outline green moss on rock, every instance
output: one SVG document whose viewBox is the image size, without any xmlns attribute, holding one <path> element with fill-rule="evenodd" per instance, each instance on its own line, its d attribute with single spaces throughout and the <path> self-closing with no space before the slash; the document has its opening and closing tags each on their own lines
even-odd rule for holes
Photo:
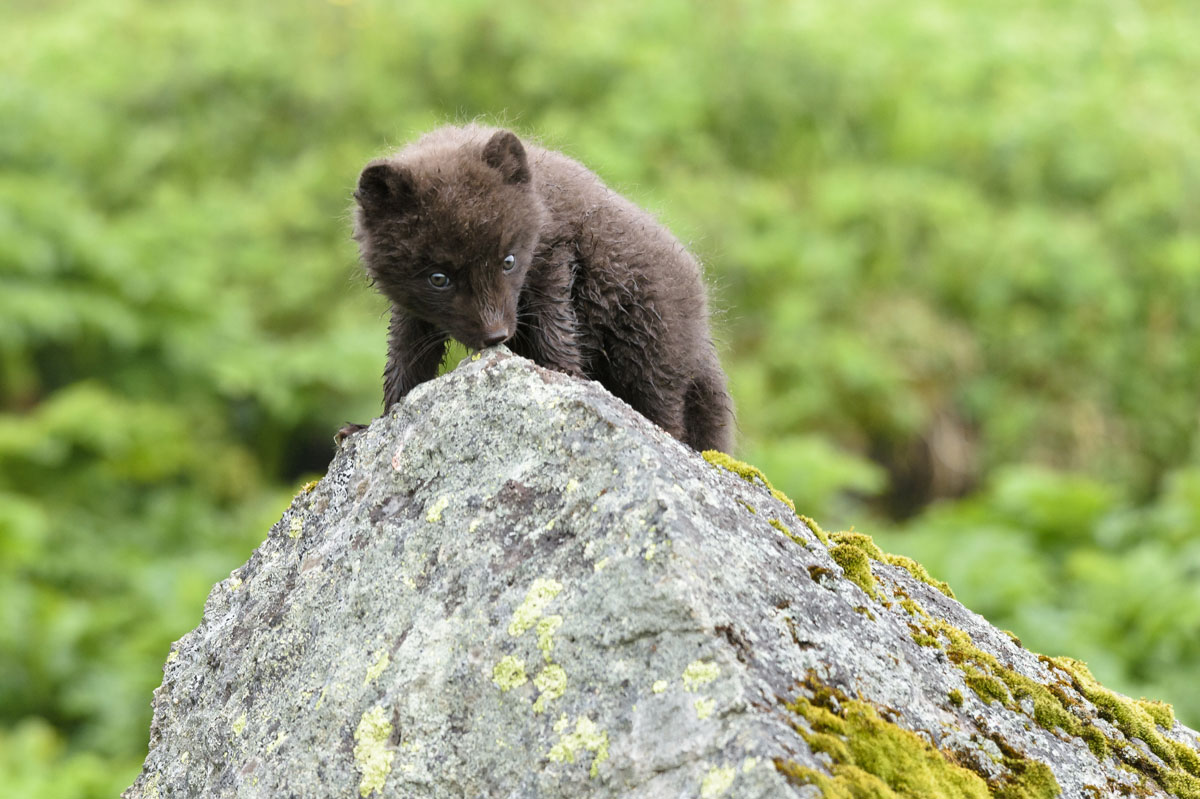
<svg viewBox="0 0 1200 799">
<path fill-rule="evenodd" d="M 1028 699 L 1032 701 L 1035 721 L 1044 728 L 1050 730 L 1059 728 L 1071 735 L 1082 737 L 1083 725 L 1079 718 L 1052 692 L 1044 685 L 1016 671 L 1003 666 L 994 656 L 977 648 L 965 632 L 942 620 L 934 620 L 925 626 L 927 630 L 945 637 L 948 642 L 947 653 L 951 661 L 963 669 L 968 685 L 987 701 L 994 698 L 1019 710 L 1015 701 L 1010 701 L 1008 694 L 1015 700 Z M 1003 696 L 992 680 L 1002 683 L 1004 689 Z"/>
<path fill-rule="evenodd" d="M 1155 782 L 1181 799 L 1200 799 L 1200 751 L 1159 732 L 1175 727 L 1173 709 L 1166 703 L 1125 698 L 1101 686 L 1082 663 L 1066 658 L 1039 658 L 1068 676 L 1068 680 L 1045 685 L 1001 664 L 996 657 L 976 647 L 965 632 L 942 620 L 935 620 L 905 594 L 900 604 L 910 614 L 909 633 L 919 645 L 944 648 L 950 660 L 962 670 L 966 684 L 985 702 L 999 702 L 1014 712 L 1032 712 L 1033 720 L 1041 727 L 1080 738 L 1097 758 L 1116 757 L 1119 767 Z M 826 751 L 835 762 L 832 776 L 782 759 L 775 762 L 776 768 L 795 783 L 816 785 L 826 797 L 887 797 L 913 795 L 897 791 L 887 780 L 855 764 L 847 744 L 825 730 L 812 733 L 818 751 Z M 827 534 L 810 517 L 800 516 L 851 580 L 875 600 L 883 601 L 869 562 L 875 560 L 907 571 L 914 579 L 932 586 L 953 600 L 954 593 L 946 583 L 932 578 L 924 567 L 906 556 L 884 553 L 869 536 L 851 531 Z M 1060 790 L 1049 768 L 1009 750 L 1003 758 L 1009 777 L 989 785 L 992 795 L 1014 799 L 1055 796 Z M 722 453 L 711 451 L 703 453 L 706 460 L 766 489 L 794 510 L 793 502 L 774 488 L 760 470 Z M 1091 721 L 1091 711 L 1070 691 L 1071 687 L 1128 738 L 1142 740 L 1156 758 L 1150 758 L 1119 736 L 1109 736 Z M 818 582 L 830 572 L 823 567 L 809 566 L 810 576 Z M 963 696 L 957 691 L 950 693 L 950 702 L 961 706 Z M 775 528 L 791 533 L 781 521 L 768 520 Z M 1021 646 L 1020 638 L 1008 633 L 1015 645 Z"/>
<path fill-rule="evenodd" d="M 808 544 L 803 538 L 793 533 L 790 528 L 777 518 L 769 519 L 769 524 L 781 532 L 795 543 L 803 547 L 807 548 Z"/>
<path fill-rule="evenodd" d="M 1002 704 L 1008 704 L 1010 700 L 1010 695 L 1002 682 L 989 674 L 967 663 L 963 668 L 964 681 L 984 703 L 998 702 Z"/>
<path fill-rule="evenodd" d="M 948 597 L 954 599 L 955 595 L 946 582 L 937 580 L 931 577 L 926 569 L 920 564 L 911 558 L 901 555 L 885 553 L 882 559 L 890 565 L 906 570 L 914 579 L 932 586 Z"/>
<path fill-rule="evenodd" d="M 1166 729 L 1172 729 L 1175 723 L 1175 719 L 1172 705 L 1168 703 L 1159 701 L 1142 698 L 1143 699 L 1136 700 L 1136 704 L 1152 718 L 1153 718 L 1157 725 Z"/>
<path fill-rule="evenodd" d="M 834 545 L 850 545 L 862 550 L 866 556 L 873 560 L 880 561 L 884 560 L 884 554 L 868 535 L 852 531 L 834 532 L 830 537 Z"/>
<path fill-rule="evenodd" d="M 1015 712 L 1025 712 L 1024 699 L 1032 704 L 1034 722 L 1048 730 L 1059 730 L 1081 739 L 1098 759 L 1115 756 L 1132 772 L 1151 778 L 1182 799 L 1200 799 L 1200 753 L 1188 745 L 1158 733 L 1156 717 L 1173 722 L 1173 712 L 1168 716 L 1169 706 L 1123 697 L 1100 685 L 1082 663 L 1066 658 L 1040 658 L 1043 662 L 1056 667 L 1069 676 L 1074 688 L 1094 706 L 1102 717 L 1112 722 L 1128 738 L 1141 739 L 1167 767 L 1145 757 L 1123 740 L 1109 737 L 1089 719 L 1078 700 L 1071 699 L 1060 685 L 1045 685 L 1001 664 L 996 657 L 976 647 L 965 632 L 942 620 L 930 620 L 919 626 L 910 622 L 913 638 L 926 646 L 930 638 L 945 640 L 946 656 L 962 670 L 966 684 L 985 702 L 998 701 Z M 1006 796 L 1022 796 L 1030 794 L 1002 794 Z M 1031 780 L 1037 776 L 1036 770 L 1030 773 Z"/>
<path fill-rule="evenodd" d="M 830 550 L 830 555 L 842 568 L 847 578 L 857 585 L 872 598 L 878 598 L 875 580 L 870 567 L 870 556 L 861 548 L 851 543 L 842 543 L 834 545 Z"/>
<path fill-rule="evenodd" d="M 908 625 L 910 632 L 910 636 L 919 646 L 941 648 L 941 644 L 938 638 L 917 625 L 911 623 Z"/>
<path fill-rule="evenodd" d="M 1084 663 L 1070 658 L 1041 658 L 1068 675 L 1074 688 L 1096 707 L 1101 716 L 1115 725 L 1126 737 L 1140 739 L 1160 759 L 1163 765 L 1141 756 L 1130 748 L 1106 739 L 1115 756 L 1141 773 L 1153 778 L 1163 787 L 1182 799 L 1200 799 L 1200 753 L 1189 745 L 1162 735 L 1158 730 L 1158 718 L 1166 718 L 1166 707 L 1149 710 L 1145 706 L 1148 700 L 1133 700 L 1119 695 L 1103 686 L 1098 682 Z M 1173 711 L 1169 718 L 1173 721 Z"/>
<path fill-rule="evenodd" d="M 748 482 L 763 486 L 778 500 L 795 512 L 795 506 L 793 501 L 783 493 L 777 490 L 760 470 L 753 466 L 733 458 L 728 454 L 715 450 L 706 450 L 700 454 L 711 464 L 720 467 L 732 472 Z"/>
<path fill-rule="evenodd" d="M 900 797 L 950 797 L 966 799 L 983 799 L 989 796 L 987 784 L 976 774 L 954 763 L 942 752 L 916 734 L 882 718 L 873 706 L 860 700 L 851 700 L 843 694 L 822 684 L 810 675 L 804 686 L 815 696 L 811 699 L 802 696 L 787 704 L 787 708 L 805 720 L 806 724 L 796 723 L 795 727 L 813 750 L 827 754 L 833 762 L 830 775 L 783 760 L 775 760 L 775 767 L 793 784 L 817 786 L 825 797 L 871 797 L 875 799 L 894 799 Z"/>
<path fill-rule="evenodd" d="M 826 547 L 830 546 L 830 540 L 828 535 L 813 518 L 803 515 L 798 515 L 801 520 Z"/>
<path fill-rule="evenodd" d="M 1102 760 L 1109 756 L 1110 750 L 1107 738 L 1099 728 L 1089 722 L 1084 724 L 1080 732 L 1080 735 L 1093 753 L 1098 759 Z"/>
<path fill-rule="evenodd" d="M 992 795 L 998 799 L 1053 799 L 1060 795 L 1060 787 L 1049 766 L 1041 762 L 1015 754 L 1006 753 L 1002 761 L 1008 771 L 1007 775 L 991 784 Z"/>
<path fill-rule="evenodd" d="M 825 798 L 836 797 L 847 799 L 898 799 L 902 797 L 1001 797 L 1005 799 L 1053 799 L 1061 790 L 1050 768 L 997 740 L 1002 753 L 1003 776 L 987 779 L 959 763 L 956 755 L 936 748 L 924 738 L 884 718 L 870 703 L 848 698 L 844 693 L 823 684 L 811 672 L 803 685 L 812 696 L 803 695 L 785 706 L 806 721 L 794 726 L 814 751 L 826 754 L 833 763 L 829 774 L 782 759 L 774 761 L 776 768 L 793 784 L 817 786 Z"/>
</svg>

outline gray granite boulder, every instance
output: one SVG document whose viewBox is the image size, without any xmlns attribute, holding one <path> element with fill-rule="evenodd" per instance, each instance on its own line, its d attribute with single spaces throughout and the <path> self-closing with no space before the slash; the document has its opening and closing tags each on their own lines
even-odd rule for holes
<svg viewBox="0 0 1200 799">
<path fill-rule="evenodd" d="M 865 535 L 823 533 L 751 468 L 716 454 L 701 458 L 592 383 L 567 378 L 500 350 L 474 356 L 449 375 L 424 385 L 343 446 L 320 483 L 301 492 L 250 560 L 212 590 L 200 625 L 171 648 L 155 698 L 149 755 L 126 799 L 193 797 L 870 797 L 1200 796 L 1196 734 L 1174 721 L 1169 707 L 1108 692 L 1076 661 L 1040 657 L 957 602 L 915 563 L 880 552 Z"/>
</svg>

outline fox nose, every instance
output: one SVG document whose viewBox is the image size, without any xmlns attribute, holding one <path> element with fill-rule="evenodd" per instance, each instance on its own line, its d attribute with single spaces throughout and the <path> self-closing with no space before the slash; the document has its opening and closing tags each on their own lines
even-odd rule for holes
<svg viewBox="0 0 1200 799">
<path fill-rule="evenodd" d="M 504 342 L 509 338 L 509 333 L 506 327 L 497 327 L 486 330 L 482 339 L 486 347 L 494 346 Z"/>
</svg>

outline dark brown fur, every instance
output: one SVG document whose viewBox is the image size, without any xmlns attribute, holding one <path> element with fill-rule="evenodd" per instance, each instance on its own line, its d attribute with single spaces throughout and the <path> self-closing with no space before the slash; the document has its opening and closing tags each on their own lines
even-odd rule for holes
<svg viewBox="0 0 1200 799">
<path fill-rule="evenodd" d="M 385 409 L 415 386 L 436 376 L 448 337 L 475 349 L 504 341 L 513 351 L 547 367 L 593 379 L 692 448 L 730 451 L 733 422 L 726 381 L 710 338 L 706 297 L 699 266 L 682 245 L 648 214 L 606 187 L 596 175 L 564 155 L 523 143 L 510 132 L 477 126 L 439 128 L 393 155 L 369 163 L 358 180 L 355 235 L 366 271 L 392 306 L 384 389 Z M 430 279 L 439 273 L 449 280 L 439 288 Z M 505 269 L 505 257 L 514 256 L 510 271 Z"/>
</svg>

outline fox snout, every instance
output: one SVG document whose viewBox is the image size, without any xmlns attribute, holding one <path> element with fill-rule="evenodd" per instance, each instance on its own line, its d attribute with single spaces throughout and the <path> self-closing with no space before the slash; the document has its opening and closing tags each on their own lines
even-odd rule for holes
<svg viewBox="0 0 1200 799">
<path fill-rule="evenodd" d="M 483 344 L 488 347 L 500 344 L 506 341 L 511 337 L 512 333 L 506 325 L 495 325 L 486 329 L 483 334 Z"/>
</svg>

